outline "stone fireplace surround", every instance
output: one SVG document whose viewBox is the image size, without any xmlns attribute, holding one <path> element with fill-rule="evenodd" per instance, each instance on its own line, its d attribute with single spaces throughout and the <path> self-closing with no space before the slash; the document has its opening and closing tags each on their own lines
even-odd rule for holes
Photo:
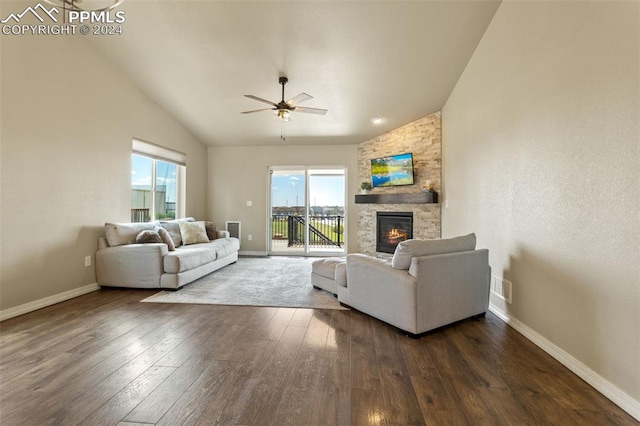
<svg viewBox="0 0 640 426">
<path fill-rule="evenodd" d="M 436 192 L 441 193 L 441 113 L 437 112 L 360 144 L 358 148 L 358 183 L 371 180 L 370 159 L 409 152 L 413 154 L 414 170 L 414 185 L 380 188 L 374 188 L 370 194 L 420 193 L 427 180 L 431 181 Z M 440 204 L 411 203 L 407 204 L 387 204 L 364 203 L 356 204 L 358 251 L 365 254 L 376 255 L 376 212 L 413 212 L 413 238 L 418 239 L 441 238 L 441 219 Z"/>
</svg>

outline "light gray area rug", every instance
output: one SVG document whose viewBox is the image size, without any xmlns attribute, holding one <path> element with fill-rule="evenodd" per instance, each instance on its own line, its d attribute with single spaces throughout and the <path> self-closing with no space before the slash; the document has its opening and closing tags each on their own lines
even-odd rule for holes
<svg viewBox="0 0 640 426">
<path fill-rule="evenodd" d="M 312 258 L 278 257 L 267 258 L 241 258 L 236 262 L 182 287 L 179 291 L 162 291 L 141 301 L 144 302 L 237 305 L 329 309 L 344 309 L 333 295 L 325 291 L 314 289 L 310 279 Z"/>
</svg>

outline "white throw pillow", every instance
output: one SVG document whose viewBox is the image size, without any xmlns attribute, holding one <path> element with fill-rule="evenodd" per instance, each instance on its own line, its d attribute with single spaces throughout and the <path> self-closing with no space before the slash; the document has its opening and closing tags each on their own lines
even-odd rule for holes
<svg viewBox="0 0 640 426">
<path fill-rule="evenodd" d="M 199 221 L 195 222 L 179 222 L 180 231 L 182 239 L 182 243 L 185 245 L 201 243 L 205 243 L 209 242 L 204 221 Z"/>
<path fill-rule="evenodd" d="M 413 257 L 474 250 L 476 243 L 476 237 L 474 233 L 468 235 L 446 239 L 422 240 L 413 240 L 415 239 L 406 240 L 398 244 L 393 255 L 391 266 L 396 269 L 401 269 L 408 270 L 410 266 Z"/>
</svg>

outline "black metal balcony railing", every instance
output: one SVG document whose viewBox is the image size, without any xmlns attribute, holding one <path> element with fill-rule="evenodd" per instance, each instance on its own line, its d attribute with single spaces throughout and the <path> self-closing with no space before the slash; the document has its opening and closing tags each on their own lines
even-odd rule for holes
<svg viewBox="0 0 640 426">
<path fill-rule="evenodd" d="M 309 215 L 309 245 L 316 248 L 323 247 L 342 247 L 344 243 L 344 217 L 337 215 L 328 216 L 320 215 Z M 288 247 L 302 247 L 305 245 L 306 227 L 305 217 L 300 215 L 294 215 L 276 214 L 272 216 L 272 240 L 286 240 Z"/>
<path fill-rule="evenodd" d="M 336 247 L 341 248 L 344 244 L 344 217 L 339 215 L 309 215 L 309 246 L 316 248 L 327 248 Z M 306 226 L 305 216 L 293 214 L 274 214 L 272 217 L 272 239 L 287 241 L 287 247 L 304 247 L 306 234 L 305 230 Z M 146 222 L 150 221 L 150 208 L 133 208 L 131 211 L 131 222 Z"/>
</svg>

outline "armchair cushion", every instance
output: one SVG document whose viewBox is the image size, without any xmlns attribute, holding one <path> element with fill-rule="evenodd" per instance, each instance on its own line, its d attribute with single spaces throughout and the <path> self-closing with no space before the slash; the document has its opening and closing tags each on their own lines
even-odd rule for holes
<svg viewBox="0 0 640 426">
<path fill-rule="evenodd" d="M 399 243 L 395 250 L 391 264 L 392 268 L 399 269 L 408 270 L 410 266 L 413 257 L 434 255 L 439 254 L 475 250 L 476 242 L 476 235 L 473 233 L 467 235 L 448 239 L 420 240 L 410 239 Z"/>
</svg>

